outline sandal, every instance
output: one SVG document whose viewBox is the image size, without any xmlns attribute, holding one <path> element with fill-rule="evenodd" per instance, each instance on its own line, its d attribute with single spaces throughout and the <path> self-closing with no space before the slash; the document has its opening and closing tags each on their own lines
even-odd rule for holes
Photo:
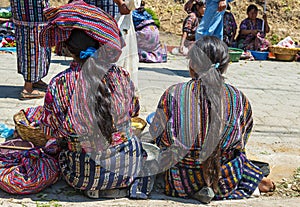
<svg viewBox="0 0 300 207">
<path fill-rule="evenodd" d="M 84 193 L 87 197 L 92 198 L 120 198 L 127 197 L 128 195 L 128 190 L 125 188 L 121 188 L 123 189 L 116 189 L 98 190 L 88 190 L 84 191 Z"/>
<path fill-rule="evenodd" d="M 200 191 L 197 191 L 193 196 L 192 194 L 192 198 L 197 200 L 205 204 L 211 203 L 209 202 L 214 198 L 215 194 L 212 188 L 204 186 Z"/>
<path fill-rule="evenodd" d="M 32 93 L 25 92 L 21 92 L 20 94 L 20 98 L 18 99 L 22 100 L 35 99 L 43 98 L 45 96 L 45 92 L 37 91 L 38 93 L 35 94 L 31 92 Z"/>
<path fill-rule="evenodd" d="M 42 81 L 39 81 L 34 83 L 33 82 L 32 87 L 36 89 L 47 90 L 48 86 L 48 84 L 46 84 L 46 83 Z"/>
</svg>

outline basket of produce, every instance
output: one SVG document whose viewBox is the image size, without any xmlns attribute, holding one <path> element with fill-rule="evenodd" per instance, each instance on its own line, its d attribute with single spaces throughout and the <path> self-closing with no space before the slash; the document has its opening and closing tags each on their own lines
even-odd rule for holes
<svg viewBox="0 0 300 207">
<path fill-rule="evenodd" d="M 243 50 L 241 49 L 229 47 L 228 49 L 229 49 L 230 62 L 238 62 L 240 58 L 243 53 Z"/>
<path fill-rule="evenodd" d="M 32 143 L 36 146 L 45 146 L 45 145 L 47 141 L 46 137 L 43 131 L 40 126 L 36 123 L 30 123 L 25 114 L 24 110 L 21 110 L 13 116 L 13 119 L 15 124 L 15 128 L 17 132 L 23 140 L 28 141 Z"/>
<path fill-rule="evenodd" d="M 269 49 L 275 56 L 276 59 L 279 60 L 287 61 L 291 61 L 295 60 L 296 55 L 299 51 L 300 53 L 300 48 L 283 47 L 279 46 L 270 46 Z"/>
<path fill-rule="evenodd" d="M 147 122 L 143 119 L 139 117 L 132 117 L 131 120 L 131 124 L 133 132 L 136 136 L 139 136 L 146 126 L 147 124 Z"/>
<path fill-rule="evenodd" d="M 252 51 L 252 50 L 250 51 L 252 56 L 253 56 L 255 60 L 267 60 L 268 58 L 269 52 L 256 51 Z"/>
</svg>

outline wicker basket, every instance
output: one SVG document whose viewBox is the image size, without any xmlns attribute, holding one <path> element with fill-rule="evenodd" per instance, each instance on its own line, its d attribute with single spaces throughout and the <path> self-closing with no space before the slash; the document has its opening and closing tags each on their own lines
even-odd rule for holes
<svg viewBox="0 0 300 207">
<path fill-rule="evenodd" d="M 45 146 L 45 145 L 47 141 L 46 137 L 42 129 L 38 126 L 39 127 L 33 126 L 31 126 L 29 121 L 26 117 L 24 110 L 22 110 L 15 114 L 13 118 L 15 123 L 15 127 L 17 132 L 23 140 L 31 142 L 36 146 Z"/>
<path fill-rule="evenodd" d="M 297 54 L 299 51 L 300 53 L 300 48 L 290 48 L 286 47 L 274 46 L 270 46 L 269 49 L 272 53 L 276 55 L 277 54 L 285 55 L 289 55 L 293 56 Z"/>
</svg>

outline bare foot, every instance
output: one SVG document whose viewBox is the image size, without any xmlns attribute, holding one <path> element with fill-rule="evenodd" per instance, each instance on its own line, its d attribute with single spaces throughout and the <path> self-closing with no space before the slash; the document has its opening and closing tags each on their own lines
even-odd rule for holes
<svg viewBox="0 0 300 207">
<path fill-rule="evenodd" d="M 258 187 L 261 193 L 262 192 L 264 193 L 269 192 L 273 192 L 275 189 L 275 184 L 271 179 L 264 177 L 260 183 L 259 183 Z"/>
</svg>

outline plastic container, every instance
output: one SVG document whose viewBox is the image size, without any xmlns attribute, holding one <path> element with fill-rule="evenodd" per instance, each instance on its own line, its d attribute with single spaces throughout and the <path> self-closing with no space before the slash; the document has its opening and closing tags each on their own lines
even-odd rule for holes
<svg viewBox="0 0 300 207">
<path fill-rule="evenodd" d="M 254 51 L 250 50 L 251 53 L 255 60 L 267 60 L 269 55 L 269 52 Z"/>
<path fill-rule="evenodd" d="M 229 47 L 228 50 L 229 48 L 230 62 L 238 62 L 240 58 L 243 53 L 243 50 L 241 49 Z"/>
</svg>

